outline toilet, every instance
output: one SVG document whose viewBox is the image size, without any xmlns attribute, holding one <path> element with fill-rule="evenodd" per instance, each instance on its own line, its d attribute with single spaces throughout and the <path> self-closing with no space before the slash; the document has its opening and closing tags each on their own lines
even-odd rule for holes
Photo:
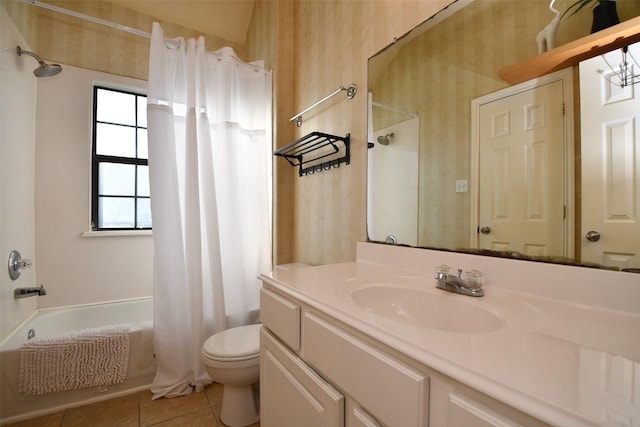
<svg viewBox="0 0 640 427">
<path fill-rule="evenodd" d="M 232 328 L 217 333 L 206 340 L 202 347 L 201 354 L 202 359 L 208 373 L 214 381 L 223 384 L 223 396 L 221 413 L 220 417 L 223 423 L 231 427 L 242 427 L 259 422 L 258 392 L 254 385 L 259 382 L 259 341 L 260 323 Z"/>
</svg>

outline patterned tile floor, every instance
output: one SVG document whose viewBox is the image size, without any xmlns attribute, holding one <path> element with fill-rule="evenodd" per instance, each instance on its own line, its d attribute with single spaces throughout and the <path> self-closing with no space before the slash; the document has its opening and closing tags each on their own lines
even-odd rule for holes
<svg viewBox="0 0 640 427">
<path fill-rule="evenodd" d="M 193 427 L 225 427 L 219 417 L 222 398 L 222 384 L 211 384 L 204 392 L 194 393 L 186 396 L 169 399 L 151 400 L 151 391 L 145 391 L 101 402 L 90 404 L 11 424 L 8 426 L 15 427 L 129 427 L 159 426 L 164 427 L 186 426 Z M 261 423 L 256 423 L 249 427 L 259 427 Z"/>
</svg>

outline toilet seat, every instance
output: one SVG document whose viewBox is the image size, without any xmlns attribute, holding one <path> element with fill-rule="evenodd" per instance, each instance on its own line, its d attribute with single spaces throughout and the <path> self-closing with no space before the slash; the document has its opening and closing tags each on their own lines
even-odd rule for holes
<svg viewBox="0 0 640 427">
<path fill-rule="evenodd" d="M 215 334 L 206 340 L 202 348 L 202 353 L 205 358 L 212 361 L 226 362 L 243 361 L 259 358 L 260 346 L 259 332 L 262 324 L 254 324 L 228 329 Z"/>
</svg>

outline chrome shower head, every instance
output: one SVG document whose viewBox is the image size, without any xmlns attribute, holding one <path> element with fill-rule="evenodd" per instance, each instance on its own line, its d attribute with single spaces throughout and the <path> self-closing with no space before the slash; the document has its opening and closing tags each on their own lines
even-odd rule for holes
<svg viewBox="0 0 640 427">
<path fill-rule="evenodd" d="M 377 141 L 379 144 L 387 146 L 393 138 L 394 137 L 394 133 L 390 133 L 383 136 L 381 135 L 377 137 Z"/>
<path fill-rule="evenodd" d="M 32 73 L 37 77 L 47 77 L 55 75 L 62 71 L 62 67 L 58 64 L 48 64 L 41 60 L 37 55 L 32 52 L 27 51 L 21 49 L 19 45 L 16 50 L 18 56 L 25 54 L 33 57 L 38 61 L 39 65 Z"/>
</svg>

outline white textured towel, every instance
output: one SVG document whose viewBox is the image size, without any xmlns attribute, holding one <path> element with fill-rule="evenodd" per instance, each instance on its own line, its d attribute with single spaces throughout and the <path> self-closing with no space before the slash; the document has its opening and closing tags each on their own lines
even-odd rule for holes
<svg viewBox="0 0 640 427">
<path fill-rule="evenodd" d="M 128 365 L 130 341 L 128 332 L 130 325 L 123 324 L 82 330 L 46 337 L 33 339 L 23 344 L 20 353 L 20 361 L 18 390 L 28 396 L 87 387 L 111 385 L 123 382 L 126 376 Z"/>
</svg>

